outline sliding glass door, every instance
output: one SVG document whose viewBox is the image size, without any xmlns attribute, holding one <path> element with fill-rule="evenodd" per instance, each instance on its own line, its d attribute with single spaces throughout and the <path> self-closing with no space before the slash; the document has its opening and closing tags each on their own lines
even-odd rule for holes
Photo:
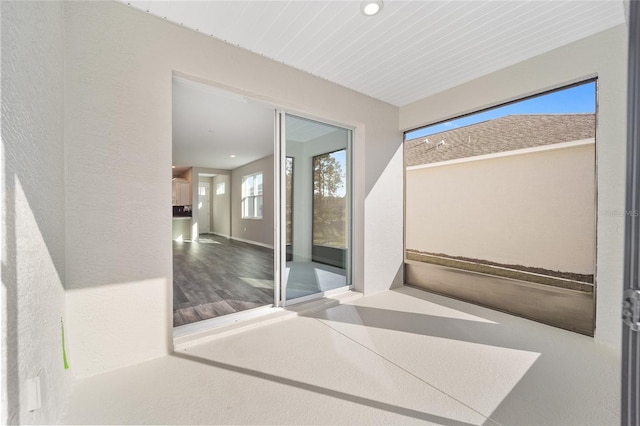
<svg viewBox="0 0 640 426">
<path fill-rule="evenodd" d="M 279 181 L 280 192 L 279 196 L 280 224 L 277 238 L 281 245 L 276 267 L 279 272 L 281 284 L 280 298 L 282 302 L 294 300 L 302 301 L 324 294 L 328 291 L 350 286 L 351 280 L 351 130 L 279 112 Z"/>
</svg>

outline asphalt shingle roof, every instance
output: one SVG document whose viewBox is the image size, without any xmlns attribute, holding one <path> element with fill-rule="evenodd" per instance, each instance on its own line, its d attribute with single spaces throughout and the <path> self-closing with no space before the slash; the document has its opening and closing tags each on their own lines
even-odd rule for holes
<svg viewBox="0 0 640 426">
<path fill-rule="evenodd" d="M 595 138 L 595 114 L 546 114 L 544 115 L 511 115 L 406 141 L 405 146 L 405 157 L 407 166 L 412 166 L 515 150 L 572 141 Z"/>
</svg>

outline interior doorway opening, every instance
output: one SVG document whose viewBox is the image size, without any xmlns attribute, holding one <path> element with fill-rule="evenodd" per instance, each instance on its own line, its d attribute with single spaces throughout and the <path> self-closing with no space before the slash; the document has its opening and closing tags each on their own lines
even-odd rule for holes
<svg viewBox="0 0 640 426">
<path fill-rule="evenodd" d="M 274 108 L 230 92 L 183 78 L 173 77 L 172 150 L 175 180 L 180 182 L 178 197 L 174 197 L 173 280 L 173 327 L 185 327 L 262 307 L 274 306 L 274 250 L 273 231 L 275 218 L 273 213 L 274 129 Z M 248 194 L 247 176 L 258 177 L 262 180 L 251 186 L 252 193 Z"/>
<path fill-rule="evenodd" d="M 276 111 L 274 107 L 239 95 L 181 78 L 173 78 L 173 140 L 174 184 L 173 299 L 174 327 L 180 328 L 179 334 L 188 333 L 189 325 L 206 322 L 212 326 L 226 322 L 225 317 L 264 312 L 262 308 L 277 307 L 321 297 L 326 293 L 350 288 L 351 282 L 351 198 L 351 150 L 352 130 Z"/>
</svg>

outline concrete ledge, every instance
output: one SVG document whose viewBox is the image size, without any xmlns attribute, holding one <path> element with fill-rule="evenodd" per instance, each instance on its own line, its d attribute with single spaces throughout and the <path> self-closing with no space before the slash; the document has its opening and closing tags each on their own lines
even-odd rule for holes
<svg viewBox="0 0 640 426">
<path fill-rule="evenodd" d="M 412 261 L 406 261 L 405 266 L 405 283 L 436 293 L 473 303 L 547 324 L 590 336 L 594 336 L 595 320 L 595 306 L 593 293 L 574 290 L 490 275 L 431 264 Z"/>
<path fill-rule="evenodd" d="M 450 257 L 446 257 L 410 250 L 406 250 L 406 256 L 407 260 L 433 264 L 443 266 L 507 278 L 574 290 L 591 293 L 594 293 L 594 285 L 588 282 L 537 273 L 484 263 L 474 262 Z"/>
</svg>

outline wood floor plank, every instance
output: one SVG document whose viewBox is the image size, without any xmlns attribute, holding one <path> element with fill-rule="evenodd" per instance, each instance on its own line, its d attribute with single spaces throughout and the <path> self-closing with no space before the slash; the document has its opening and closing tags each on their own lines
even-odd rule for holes
<svg viewBox="0 0 640 426">
<path fill-rule="evenodd" d="M 273 304 L 273 249 L 266 248 L 210 234 L 202 234 L 199 242 L 173 242 L 173 276 L 174 326 L 182 325 L 252 308 Z"/>
</svg>

